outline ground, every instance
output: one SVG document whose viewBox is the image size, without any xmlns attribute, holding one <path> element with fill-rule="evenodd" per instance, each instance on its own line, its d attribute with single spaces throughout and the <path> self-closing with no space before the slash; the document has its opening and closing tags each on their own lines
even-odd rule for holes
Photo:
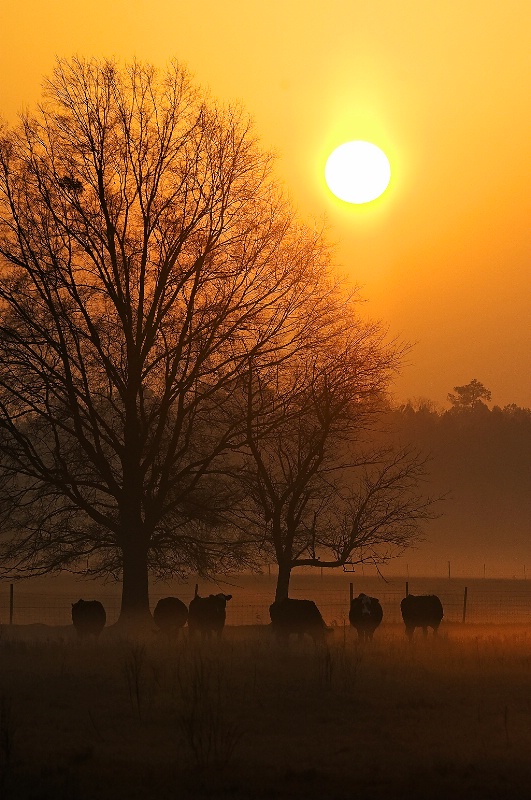
<svg viewBox="0 0 531 800">
<path fill-rule="evenodd" d="M 406 640 L 402 624 L 382 624 L 371 643 L 361 644 L 348 626 L 336 628 L 322 648 L 294 638 L 287 650 L 275 645 L 268 626 L 226 627 L 222 642 L 189 644 L 185 632 L 176 643 L 155 634 L 139 640 L 122 638 L 108 627 L 98 641 L 76 642 L 71 626 L 1 626 L 0 631 L 0 797 L 4 800 L 137 800 L 268 798 L 445 799 L 531 798 L 531 630 L 523 626 L 467 626 L 444 623 L 437 638 Z"/>
</svg>

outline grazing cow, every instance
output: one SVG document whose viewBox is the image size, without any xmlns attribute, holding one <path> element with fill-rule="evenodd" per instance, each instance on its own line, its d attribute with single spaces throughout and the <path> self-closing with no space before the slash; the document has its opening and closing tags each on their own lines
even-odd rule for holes
<svg viewBox="0 0 531 800">
<path fill-rule="evenodd" d="M 203 638 L 210 638 L 213 631 L 220 639 L 225 624 L 226 614 L 226 604 L 233 596 L 220 593 L 206 597 L 200 597 L 198 594 L 198 587 L 196 584 L 194 597 L 189 605 L 188 614 L 188 625 L 190 637 L 193 637 L 196 632 L 200 632 Z"/>
<path fill-rule="evenodd" d="M 364 641 L 372 640 L 374 632 L 381 622 L 383 618 L 383 611 L 378 599 L 374 598 L 362 593 L 351 600 L 349 615 L 350 625 L 357 629 L 358 638 Z"/>
<path fill-rule="evenodd" d="M 106 613 L 102 603 L 96 600 L 86 601 L 81 599 L 76 603 L 72 605 L 72 621 L 78 636 L 81 639 L 89 635 L 93 635 L 98 638 L 106 623 Z"/>
<path fill-rule="evenodd" d="M 406 630 L 406 635 L 412 640 L 415 627 L 422 627 L 424 636 L 427 636 L 428 631 L 428 627 L 432 627 L 434 635 L 436 635 L 443 616 L 443 608 L 440 599 L 435 595 L 425 595 L 417 596 L 409 594 L 401 601 L 401 611 Z"/>
<path fill-rule="evenodd" d="M 333 631 L 327 627 L 314 601 L 286 598 L 281 600 L 276 601 L 270 606 L 269 610 L 273 632 L 279 642 L 288 643 L 290 634 L 297 634 L 300 640 L 306 633 L 316 642 L 323 641 L 326 633 Z"/>
<path fill-rule="evenodd" d="M 181 628 L 185 625 L 188 618 L 188 608 L 181 600 L 175 597 L 167 597 L 159 600 L 154 610 L 153 615 L 155 623 L 161 632 L 168 636 L 177 637 Z"/>
</svg>

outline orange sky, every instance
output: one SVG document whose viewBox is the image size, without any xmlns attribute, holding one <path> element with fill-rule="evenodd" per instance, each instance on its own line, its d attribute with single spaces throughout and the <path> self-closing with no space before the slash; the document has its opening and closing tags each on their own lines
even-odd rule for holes
<svg viewBox="0 0 531 800">
<path fill-rule="evenodd" d="M 48 0 L 4 1 L 0 7 L 0 112 L 12 122 L 19 108 L 33 105 L 39 97 L 42 77 L 51 72 L 56 55 L 137 57 L 163 66 L 173 56 L 185 62 L 201 84 L 222 100 L 239 100 L 253 116 L 264 146 L 278 151 L 277 171 L 303 217 L 326 219 L 342 270 L 362 286 L 369 314 L 387 322 L 392 333 L 417 343 L 395 387 L 397 399 L 422 396 L 443 402 L 453 386 L 477 378 L 492 390 L 493 403 L 531 406 L 531 102 L 531 3 L 527 0 L 256 0 L 126 0 Z M 333 198 L 326 187 L 323 172 L 327 156 L 341 141 L 365 137 L 382 147 L 392 163 L 392 183 L 383 198 L 365 207 L 351 206 Z"/>
</svg>

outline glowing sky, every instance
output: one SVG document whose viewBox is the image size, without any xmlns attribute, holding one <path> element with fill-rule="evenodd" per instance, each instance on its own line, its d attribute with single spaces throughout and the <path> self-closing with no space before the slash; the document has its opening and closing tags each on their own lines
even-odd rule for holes
<svg viewBox="0 0 531 800">
<path fill-rule="evenodd" d="M 264 146 L 278 152 L 277 172 L 303 217 L 327 221 L 330 239 L 337 243 L 336 258 L 345 273 L 362 286 L 368 315 L 384 319 L 392 333 L 416 344 L 396 385 L 397 399 L 422 396 L 442 402 L 452 387 L 476 377 L 492 391 L 493 403 L 531 406 L 531 61 L 531 3 L 527 0 L 340 0 L 193 0 L 92 0 L 88 2 L 3 0 L 0 6 L 0 113 L 12 122 L 18 110 L 38 101 L 42 77 L 51 72 L 56 55 L 136 57 L 162 66 L 174 56 L 186 63 L 198 81 L 222 101 L 239 101 L 252 114 Z M 392 182 L 383 196 L 372 204 L 352 207 L 333 197 L 324 181 L 324 163 L 334 147 L 349 139 L 368 139 L 384 149 L 392 165 Z"/>
</svg>

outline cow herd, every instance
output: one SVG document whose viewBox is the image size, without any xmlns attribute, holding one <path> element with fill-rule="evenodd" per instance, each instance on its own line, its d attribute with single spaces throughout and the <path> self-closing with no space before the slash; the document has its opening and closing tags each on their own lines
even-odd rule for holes
<svg viewBox="0 0 531 800">
<path fill-rule="evenodd" d="M 175 597 L 167 597 L 159 600 L 153 612 L 153 619 L 160 632 L 171 638 L 175 638 L 187 622 L 190 637 L 194 637 L 195 633 L 200 633 L 203 638 L 210 638 L 213 632 L 220 638 L 225 623 L 226 615 L 226 604 L 233 596 L 220 593 L 206 597 L 199 597 L 197 584 L 194 596 L 188 607 L 179 599 Z M 79 639 L 92 635 L 98 638 L 106 623 L 106 613 L 102 603 L 96 600 L 88 601 L 80 600 L 72 606 L 72 621 Z"/>
<path fill-rule="evenodd" d="M 199 633 L 204 638 L 210 638 L 214 632 L 220 638 L 225 624 L 226 614 L 226 604 L 233 596 L 220 593 L 200 598 L 196 584 L 194 596 L 188 607 L 177 597 L 167 597 L 158 601 L 153 613 L 154 622 L 159 631 L 170 638 L 175 638 L 187 622 L 190 639 Z M 292 634 L 302 638 L 306 634 L 316 642 L 322 642 L 333 629 L 327 626 L 316 604 L 310 600 L 284 598 L 273 603 L 269 609 L 272 630 L 278 642 L 286 644 Z M 407 637 L 412 640 L 415 628 L 422 628 L 425 637 L 430 627 L 436 635 L 443 616 L 443 609 L 440 599 L 434 595 L 408 595 L 401 602 L 401 611 Z M 378 599 L 362 593 L 350 601 L 349 624 L 356 629 L 360 641 L 370 641 L 383 618 L 383 610 Z M 98 600 L 86 601 L 80 600 L 72 606 L 72 622 L 79 638 L 92 635 L 97 638 L 106 625 L 106 611 Z"/>
<path fill-rule="evenodd" d="M 277 640 L 287 642 L 291 633 L 303 637 L 306 633 L 316 641 L 322 641 L 333 629 L 327 627 L 314 601 L 286 598 L 271 604 L 270 609 L 271 625 Z M 408 639 L 412 639 L 415 628 L 422 628 L 425 637 L 430 627 L 436 635 L 443 616 L 443 609 L 440 599 L 434 595 L 425 595 L 417 596 L 409 594 L 401 601 L 401 611 Z M 378 599 L 362 593 L 350 601 L 349 621 L 352 627 L 356 629 L 359 639 L 363 641 L 372 640 L 374 633 L 383 620 L 383 610 Z"/>
<path fill-rule="evenodd" d="M 159 600 L 153 612 L 154 622 L 161 632 L 171 638 L 175 638 L 186 623 L 188 623 L 189 637 L 193 637 L 199 632 L 203 638 L 210 638 L 213 633 L 220 637 L 225 624 L 226 614 L 226 604 L 233 596 L 220 593 L 206 597 L 200 597 L 196 585 L 194 597 L 188 607 L 182 601 L 175 597 L 169 597 Z"/>
</svg>

